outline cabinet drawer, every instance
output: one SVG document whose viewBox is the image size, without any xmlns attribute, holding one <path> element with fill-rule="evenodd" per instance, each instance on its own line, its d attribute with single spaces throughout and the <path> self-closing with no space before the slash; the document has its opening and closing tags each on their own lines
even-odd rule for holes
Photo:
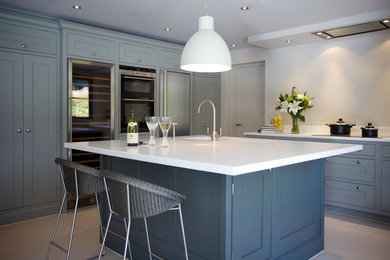
<svg viewBox="0 0 390 260">
<path fill-rule="evenodd" d="M 69 55 L 84 57 L 95 58 L 93 59 L 111 60 L 111 61 L 115 59 L 115 42 L 112 40 L 101 38 L 89 36 L 81 35 L 73 33 L 68 33 L 67 38 L 68 47 L 67 50 Z"/>
<path fill-rule="evenodd" d="M 166 51 L 162 50 L 161 52 L 160 50 L 160 67 L 167 68 L 176 69 L 180 69 L 181 57 L 181 53 L 175 52 Z"/>
<path fill-rule="evenodd" d="M 119 61 L 123 63 L 127 63 L 134 64 L 150 66 L 156 66 L 157 62 L 157 49 L 150 47 L 146 47 L 134 44 L 120 43 L 119 46 Z"/>
<path fill-rule="evenodd" d="M 325 173 L 327 178 L 331 177 L 334 178 L 341 178 L 350 180 L 354 181 L 355 180 L 359 181 L 374 182 L 375 180 L 375 160 L 371 159 L 345 158 L 347 157 L 333 157 L 326 159 L 325 169 Z"/>
<path fill-rule="evenodd" d="M 382 157 L 385 158 L 390 159 L 390 145 L 382 145 Z"/>
<path fill-rule="evenodd" d="M 325 183 L 325 203 L 331 205 L 339 206 L 347 208 L 355 209 L 365 211 L 373 211 L 375 206 L 374 202 L 374 198 L 375 190 L 373 186 L 354 183 L 349 183 L 340 181 L 326 180 Z"/>
<path fill-rule="evenodd" d="M 34 52 L 53 54 L 57 54 L 57 34 L 54 32 L 47 31 L 19 26 L 0 23 L 0 47 L 15 49 Z"/>
</svg>

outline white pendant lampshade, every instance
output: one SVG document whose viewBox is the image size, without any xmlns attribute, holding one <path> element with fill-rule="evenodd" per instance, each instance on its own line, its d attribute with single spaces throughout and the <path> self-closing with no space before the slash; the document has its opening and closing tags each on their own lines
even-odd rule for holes
<svg viewBox="0 0 390 260">
<path fill-rule="evenodd" d="M 210 16 L 203 16 L 199 18 L 199 29 L 187 42 L 183 50 L 181 58 L 181 69 L 183 70 L 195 72 L 221 72 L 231 70 L 231 57 L 230 52 L 225 42 L 219 34 L 214 31 L 214 18 Z"/>
</svg>

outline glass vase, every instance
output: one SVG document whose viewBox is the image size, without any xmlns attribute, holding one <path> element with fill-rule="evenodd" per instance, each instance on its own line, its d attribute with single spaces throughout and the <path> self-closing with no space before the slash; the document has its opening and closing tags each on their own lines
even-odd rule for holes
<svg viewBox="0 0 390 260">
<path fill-rule="evenodd" d="M 296 116 L 292 116 L 292 125 L 291 134 L 299 134 L 300 132 L 298 122 L 298 117 Z"/>
</svg>

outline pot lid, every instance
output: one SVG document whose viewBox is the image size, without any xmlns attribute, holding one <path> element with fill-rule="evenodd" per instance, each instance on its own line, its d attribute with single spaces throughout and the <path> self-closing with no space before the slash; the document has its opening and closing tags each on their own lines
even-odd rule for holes
<svg viewBox="0 0 390 260">
<path fill-rule="evenodd" d="M 343 125 L 352 126 L 356 124 L 353 124 L 345 123 L 342 118 L 339 118 L 337 122 L 336 123 L 328 124 L 329 126 L 338 125 Z"/>
<path fill-rule="evenodd" d="M 372 130 L 378 130 L 371 124 L 373 123 L 368 123 L 367 126 L 363 127 L 361 127 L 361 129 Z"/>
</svg>

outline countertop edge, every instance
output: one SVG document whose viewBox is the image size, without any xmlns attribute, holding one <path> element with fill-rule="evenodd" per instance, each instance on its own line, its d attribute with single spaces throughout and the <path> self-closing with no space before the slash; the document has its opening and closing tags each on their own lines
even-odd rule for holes
<svg viewBox="0 0 390 260">
<path fill-rule="evenodd" d="M 209 172 L 231 176 L 235 176 L 253 172 L 266 170 L 274 168 L 286 166 L 307 161 L 315 160 L 338 155 L 362 150 L 362 145 L 355 145 L 350 147 L 338 148 L 332 150 L 302 155 L 293 156 L 288 158 L 276 159 L 268 161 L 237 166 L 230 166 L 219 164 L 215 164 L 211 163 L 164 157 L 147 154 L 135 154 L 123 151 L 119 151 L 106 148 L 96 147 L 81 145 L 77 143 L 65 143 L 64 148 L 82 150 L 109 156 L 114 156 L 120 158 L 152 163 L 201 171 Z"/>
</svg>

